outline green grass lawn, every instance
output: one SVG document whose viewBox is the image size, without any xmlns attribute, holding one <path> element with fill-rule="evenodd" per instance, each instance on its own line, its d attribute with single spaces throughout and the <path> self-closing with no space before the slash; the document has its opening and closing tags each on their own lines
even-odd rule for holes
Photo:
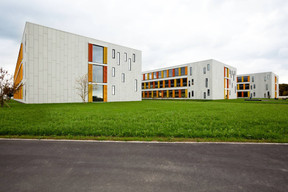
<svg viewBox="0 0 288 192">
<path fill-rule="evenodd" d="M 245 101 L 241 99 L 235 100 L 205 101 L 145 100 L 141 102 L 90 103 L 82 104 L 23 104 L 13 101 L 10 102 L 11 108 L 0 108 L 0 137 L 50 138 L 93 139 L 141 140 L 182 141 L 248 141 L 271 142 L 288 142 L 288 101 L 279 100 L 255 101 Z"/>
</svg>

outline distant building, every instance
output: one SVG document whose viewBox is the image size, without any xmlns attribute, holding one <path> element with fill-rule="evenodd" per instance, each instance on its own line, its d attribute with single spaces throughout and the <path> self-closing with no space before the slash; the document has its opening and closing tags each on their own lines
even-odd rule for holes
<svg viewBox="0 0 288 192">
<path fill-rule="evenodd" d="M 76 79 L 88 73 L 89 87 L 89 92 L 87 98 L 88 102 L 101 101 L 107 102 L 116 101 L 141 101 L 141 69 L 142 59 L 141 51 L 134 49 L 90 38 L 27 22 L 24 31 L 14 75 L 14 82 L 20 87 L 18 92 L 14 96 L 15 99 L 24 103 L 59 103 L 82 102 L 81 97 L 77 94 L 76 85 Z"/>
<path fill-rule="evenodd" d="M 163 68 L 146 71 L 142 73 L 142 98 L 147 99 L 208 99 L 212 100 L 221 99 L 237 99 L 237 90 L 236 75 L 237 69 L 235 68 L 215 60 L 205 60 L 186 64 Z"/>
<path fill-rule="evenodd" d="M 237 75 L 237 94 L 238 98 L 251 98 L 249 97 L 256 98 L 278 98 L 279 96 L 279 77 L 275 74 L 272 72 L 266 72 L 262 73 L 257 73 L 245 74 Z"/>
</svg>

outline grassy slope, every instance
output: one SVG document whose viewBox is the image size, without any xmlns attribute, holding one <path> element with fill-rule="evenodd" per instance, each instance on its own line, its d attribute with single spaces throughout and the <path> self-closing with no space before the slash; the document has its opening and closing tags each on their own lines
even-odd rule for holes
<svg viewBox="0 0 288 192">
<path fill-rule="evenodd" d="M 263 102 L 245 102 L 242 100 L 218 101 L 185 101 L 145 100 L 141 102 L 100 103 L 78 104 L 48 104 L 26 105 L 14 102 L 11 103 L 11 108 L 0 109 L 0 135 L 7 138 L 7 135 L 25 135 L 26 137 L 41 136 L 48 136 L 58 138 L 84 138 L 92 139 L 97 136 L 102 139 L 116 137 L 120 140 L 127 140 L 131 137 L 136 140 L 143 140 L 144 137 L 148 140 L 184 140 L 189 140 L 197 138 L 206 141 L 248 141 L 253 140 L 273 142 L 288 142 L 288 102 L 271 100 Z"/>
</svg>

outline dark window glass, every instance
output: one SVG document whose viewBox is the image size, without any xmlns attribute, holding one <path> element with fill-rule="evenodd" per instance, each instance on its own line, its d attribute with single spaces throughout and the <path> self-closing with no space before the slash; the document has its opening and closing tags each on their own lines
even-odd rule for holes
<svg viewBox="0 0 288 192">
<path fill-rule="evenodd" d="M 99 83 L 103 83 L 103 66 L 95 65 L 93 65 L 93 75 L 92 79 L 93 77 L 93 82 Z"/>
<path fill-rule="evenodd" d="M 191 97 L 190 93 L 189 91 L 188 95 L 189 99 Z"/>
<path fill-rule="evenodd" d="M 207 92 L 207 96 L 210 96 L 210 89 L 208 89 Z"/>
<path fill-rule="evenodd" d="M 181 81 L 182 80 L 178 79 L 176 81 L 176 86 L 179 87 L 181 86 Z"/>
<path fill-rule="evenodd" d="M 174 80 L 171 80 L 171 87 L 174 87 L 174 83 L 175 85 L 174 81 L 176 80 L 172 79 Z"/>
<path fill-rule="evenodd" d="M 243 90 L 243 84 L 239 84 L 239 90 Z"/>
<path fill-rule="evenodd" d="M 167 98 L 167 91 L 165 89 L 163 93 L 165 98 Z"/>
<path fill-rule="evenodd" d="M 165 80 L 165 88 L 169 87 L 169 80 Z"/>
<path fill-rule="evenodd" d="M 204 92 L 204 99 L 206 99 L 206 92 Z"/>
<path fill-rule="evenodd" d="M 206 74 L 206 67 L 204 67 L 203 70 L 203 74 Z M 205 92 L 205 94 L 206 94 L 206 93 Z"/>
<path fill-rule="evenodd" d="M 205 81 L 205 87 L 208 88 L 208 78 L 206 78 Z"/>
<path fill-rule="evenodd" d="M 245 84 L 245 89 L 249 89 L 249 84 Z"/>
<path fill-rule="evenodd" d="M 185 91 L 186 90 L 181 90 L 181 96 L 182 98 L 186 98 Z"/>
<path fill-rule="evenodd" d="M 183 78 L 183 86 L 187 86 L 187 78 Z"/>
<path fill-rule="evenodd" d="M 163 88 L 163 81 L 160 81 L 160 88 Z"/>
<path fill-rule="evenodd" d="M 194 97 L 194 91 L 191 92 L 192 97 Z"/>
<path fill-rule="evenodd" d="M 103 85 L 93 85 L 93 90 L 92 94 L 93 102 L 102 101 L 103 101 Z"/>
<path fill-rule="evenodd" d="M 93 56 L 92 56 L 94 64 L 95 63 L 103 63 L 103 50 L 104 48 L 100 46 L 93 45 Z"/>
<path fill-rule="evenodd" d="M 248 97 L 248 92 L 244 92 L 244 97 Z"/>
<path fill-rule="evenodd" d="M 243 78 L 244 82 L 248 82 L 248 76 L 244 76 L 244 80 Z"/>
<path fill-rule="evenodd" d="M 175 90 L 175 98 L 179 98 L 179 90 Z"/>
<path fill-rule="evenodd" d="M 173 91 L 171 90 L 169 90 L 169 97 L 172 98 L 173 96 Z"/>
<path fill-rule="evenodd" d="M 142 83 L 142 89 L 144 89 L 144 83 Z"/>
<path fill-rule="evenodd" d="M 237 77 L 237 82 L 242 82 L 242 77 Z"/>
<path fill-rule="evenodd" d="M 188 82 L 188 86 L 190 87 L 190 79 Z"/>
<path fill-rule="evenodd" d="M 240 97 L 242 97 L 242 92 L 237 92 L 237 96 Z"/>
<path fill-rule="evenodd" d="M 190 80 L 192 81 L 191 84 L 192 85 L 194 85 L 194 79 Z"/>
<path fill-rule="evenodd" d="M 133 54 L 133 62 L 137 61 L 136 60 L 136 56 L 137 55 Z"/>
<path fill-rule="evenodd" d="M 252 82 L 254 82 L 254 76 L 252 76 Z"/>
</svg>

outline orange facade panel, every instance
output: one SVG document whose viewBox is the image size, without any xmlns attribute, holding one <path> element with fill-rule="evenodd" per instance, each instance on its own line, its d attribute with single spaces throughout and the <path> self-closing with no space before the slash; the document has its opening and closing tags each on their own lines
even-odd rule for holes
<svg viewBox="0 0 288 192">
<path fill-rule="evenodd" d="M 145 74 L 143 74 L 143 80 L 145 80 Z"/>
<path fill-rule="evenodd" d="M 171 86 L 171 80 L 168 80 L 168 84 L 170 88 Z"/>
<path fill-rule="evenodd" d="M 103 69 L 103 83 L 107 83 L 107 66 L 104 66 Z"/>
<path fill-rule="evenodd" d="M 185 70 L 185 75 L 187 75 L 187 73 L 188 67 L 186 65 Z"/>
<path fill-rule="evenodd" d="M 173 69 L 173 72 L 172 76 L 175 77 L 175 69 Z"/>
<path fill-rule="evenodd" d="M 92 64 L 88 64 L 88 82 L 92 82 L 93 80 L 92 76 L 93 78 L 93 71 L 92 73 L 93 69 L 93 65 Z"/>
<path fill-rule="evenodd" d="M 93 49 L 93 45 L 92 44 L 88 44 L 88 62 L 92 62 L 93 61 L 92 57 Z"/>
<path fill-rule="evenodd" d="M 92 102 L 92 96 L 93 90 L 93 86 L 94 85 L 90 84 L 88 86 L 88 102 Z"/>
<path fill-rule="evenodd" d="M 103 101 L 106 102 L 107 102 L 107 85 L 104 85 L 103 88 Z"/>
</svg>

